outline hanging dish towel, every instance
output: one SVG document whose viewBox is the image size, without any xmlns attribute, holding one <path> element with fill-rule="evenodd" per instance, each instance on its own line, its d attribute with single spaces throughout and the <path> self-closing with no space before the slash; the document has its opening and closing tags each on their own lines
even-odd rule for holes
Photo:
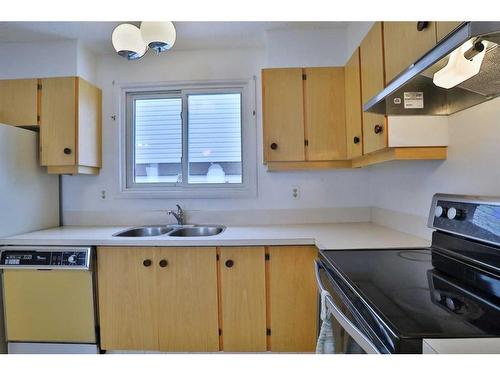
<svg viewBox="0 0 500 375">
<path fill-rule="evenodd" d="M 320 317 L 322 322 L 316 348 L 316 353 L 321 354 L 335 354 L 335 343 L 334 339 L 332 323 L 331 321 L 332 317 L 331 313 L 328 309 L 326 302 L 327 291 L 321 291 L 321 308 Z"/>
</svg>

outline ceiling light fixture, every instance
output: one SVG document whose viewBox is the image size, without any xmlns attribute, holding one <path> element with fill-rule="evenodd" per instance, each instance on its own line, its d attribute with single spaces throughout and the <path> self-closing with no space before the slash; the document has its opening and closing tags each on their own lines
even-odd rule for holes
<svg viewBox="0 0 500 375">
<path fill-rule="evenodd" d="M 172 22 L 168 21 L 164 22 L 142 22 L 140 28 L 134 25 L 126 23 L 117 26 L 112 33 L 112 43 L 114 48 L 119 55 L 130 60 L 135 60 L 140 58 L 147 52 L 148 48 L 155 50 L 157 54 L 171 49 L 175 42 L 176 38 L 176 31 Z"/>
<path fill-rule="evenodd" d="M 147 52 L 147 46 L 144 42 L 139 28 L 134 25 L 125 23 L 120 25 L 115 28 L 112 34 L 112 44 L 116 51 L 119 55 L 128 59 L 129 60 L 133 60 L 141 58 Z"/>
<path fill-rule="evenodd" d="M 140 28 L 141 33 L 145 43 L 158 54 L 165 51 L 171 49 L 175 42 L 176 38 L 176 31 L 174 26 L 172 22 L 142 22 Z"/>
</svg>

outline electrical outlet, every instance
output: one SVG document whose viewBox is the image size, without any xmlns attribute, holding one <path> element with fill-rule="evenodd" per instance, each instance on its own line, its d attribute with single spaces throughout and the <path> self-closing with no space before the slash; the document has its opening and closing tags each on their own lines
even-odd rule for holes
<svg viewBox="0 0 500 375">
<path fill-rule="evenodd" d="M 292 186 L 292 199 L 300 199 L 300 190 L 298 186 Z"/>
<path fill-rule="evenodd" d="M 106 195 L 106 190 L 101 190 L 100 193 L 100 199 L 102 200 L 106 200 L 107 196 Z"/>
</svg>

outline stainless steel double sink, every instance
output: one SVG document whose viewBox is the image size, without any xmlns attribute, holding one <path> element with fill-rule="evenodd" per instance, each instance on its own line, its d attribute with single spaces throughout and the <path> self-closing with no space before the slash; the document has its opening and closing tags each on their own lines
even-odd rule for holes
<svg viewBox="0 0 500 375">
<path fill-rule="evenodd" d="M 170 237 L 202 237 L 218 235 L 224 231 L 226 227 L 219 225 L 167 225 L 163 226 L 157 225 L 159 226 L 141 226 L 132 228 L 113 234 L 114 237 L 148 237 L 166 235 Z"/>
</svg>

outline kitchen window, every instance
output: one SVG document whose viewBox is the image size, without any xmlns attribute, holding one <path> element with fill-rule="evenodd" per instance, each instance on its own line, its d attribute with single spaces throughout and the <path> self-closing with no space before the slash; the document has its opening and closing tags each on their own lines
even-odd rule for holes
<svg viewBox="0 0 500 375">
<path fill-rule="evenodd" d="M 254 108 L 248 81 L 237 84 L 192 84 L 160 89 L 156 87 L 124 90 L 125 113 L 124 178 L 122 182 L 122 192 L 141 197 L 179 197 L 194 198 L 244 196 L 255 196 L 255 133 Z"/>
</svg>

